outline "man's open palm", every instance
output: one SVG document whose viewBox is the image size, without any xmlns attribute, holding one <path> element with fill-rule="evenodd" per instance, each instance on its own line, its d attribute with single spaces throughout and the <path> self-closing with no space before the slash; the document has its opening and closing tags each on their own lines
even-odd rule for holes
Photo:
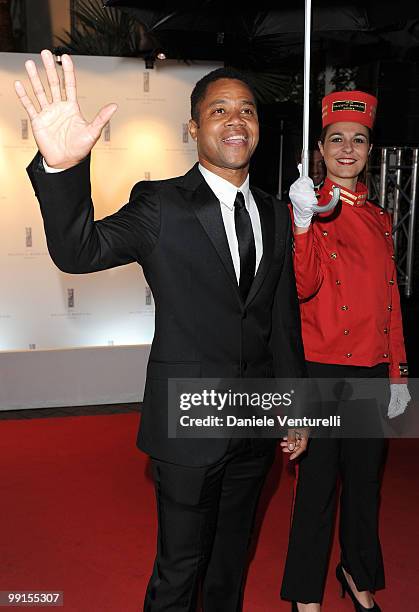
<svg viewBox="0 0 419 612">
<path fill-rule="evenodd" d="M 91 123 L 87 122 L 82 116 L 77 99 L 76 81 L 73 63 L 69 55 L 62 55 L 62 65 L 64 73 L 64 83 L 65 91 L 62 93 L 53 55 L 49 50 L 43 50 L 41 56 L 46 71 L 50 92 L 50 102 L 39 76 L 35 63 L 31 60 L 26 61 L 25 65 L 35 97 L 39 104 L 40 110 L 36 109 L 23 84 L 19 81 L 15 81 L 15 90 L 30 119 L 34 137 L 40 152 L 49 166 L 64 169 L 74 166 L 87 156 L 99 138 L 104 127 L 117 109 L 117 104 L 109 104 L 102 108 Z"/>
</svg>

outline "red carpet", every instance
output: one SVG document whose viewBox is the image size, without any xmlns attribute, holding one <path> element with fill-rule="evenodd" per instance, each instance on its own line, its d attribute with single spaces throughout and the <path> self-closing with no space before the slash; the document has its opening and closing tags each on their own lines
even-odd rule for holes
<svg viewBox="0 0 419 612">
<path fill-rule="evenodd" d="M 142 598 L 153 560 L 155 537 L 155 516 L 153 488 L 149 475 L 147 458 L 135 448 L 138 414 L 2 421 L 0 439 L 1 456 L 0 465 L 0 590 L 64 590 L 64 610 L 78 612 L 139 612 L 142 608 Z M 384 612 L 415 612 L 419 609 L 418 558 L 419 530 L 419 489 L 418 485 L 419 445 L 417 439 L 391 442 L 382 495 L 381 530 L 386 568 L 387 588 L 376 596 Z M 290 611 L 290 605 L 278 599 L 288 532 L 292 485 L 291 475 L 282 466 L 282 457 L 278 457 L 267 486 L 265 498 L 272 496 L 265 512 L 255 553 L 249 572 L 245 595 L 245 612 Z M 324 605 L 325 612 L 352 611 L 351 603 L 339 599 L 333 570 L 339 553 L 334 545 Z"/>
</svg>

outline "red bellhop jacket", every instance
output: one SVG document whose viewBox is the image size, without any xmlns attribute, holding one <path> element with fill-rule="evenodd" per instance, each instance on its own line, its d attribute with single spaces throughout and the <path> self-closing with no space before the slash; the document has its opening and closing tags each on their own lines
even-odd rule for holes
<svg viewBox="0 0 419 612">
<path fill-rule="evenodd" d="M 300 299 L 303 337 L 306 359 L 315 362 L 369 367 L 388 361 L 390 378 L 399 379 L 407 375 L 407 367 L 391 230 L 391 219 L 389 214 L 367 200 L 367 188 L 362 183 L 358 183 L 356 193 L 341 187 L 341 204 L 333 212 L 315 216 L 307 233 L 295 235 L 294 246 L 294 263 L 298 294 Z M 334 184 L 327 178 L 317 195 L 319 205 L 328 203 Z"/>
</svg>

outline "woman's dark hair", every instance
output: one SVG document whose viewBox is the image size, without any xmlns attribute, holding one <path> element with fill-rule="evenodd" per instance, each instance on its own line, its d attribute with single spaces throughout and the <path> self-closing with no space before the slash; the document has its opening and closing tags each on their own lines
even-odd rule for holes
<svg viewBox="0 0 419 612">
<path fill-rule="evenodd" d="M 220 79 L 231 79 L 238 80 L 245 84 L 249 89 L 256 104 L 256 96 L 255 91 L 249 79 L 237 69 L 230 67 L 223 67 L 215 70 L 207 74 L 196 83 L 190 97 L 191 105 L 191 117 L 198 125 L 199 121 L 199 106 L 205 96 L 209 84 Z"/>
<path fill-rule="evenodd" d="M 320 137 L 319 135 L 318 141 L 324 144 L 325 139 L 326 137 L 327 131 L 331 124 L 329 124 L 321 130 Z M 373 135 L 372 131 L 369 127 L 365 126 L 367 128 L 368 132 L 368 141 L 371 145 Z"/>
</svg>

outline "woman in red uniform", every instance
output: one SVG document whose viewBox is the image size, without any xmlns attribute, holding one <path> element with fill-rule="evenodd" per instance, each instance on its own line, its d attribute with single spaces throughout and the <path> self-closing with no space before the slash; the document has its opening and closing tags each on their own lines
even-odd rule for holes
<svg viewBox="0 0 419 612">
<path fill-rule="evenodd" d="M 309 375 L 318 378 L 390 378 L 390 401 L 387 414 L 390 418 L 402 413 L 410 398 L 406 384 L 407 369 L 399 297 L 394 260 L 390 215 L 367 200 L 367 188 L 359 179 L 365 168 L 371 147 L 371 131 L 374 122 L 377 100 L 369 94 L 354 91 L 331 93 L 322 102 L 323 131 L 318 145 L 328 172 L 324 184 L 316 195 L 310 178 L 297 179 L 290 190 L 294 221 L 296 282 L 300 299 L 303 337 Z M 339 474 L 341 479 L 340 523 L 341 562 L 335 571 L 344 595 L 348 593 L 357 611 L 380 609 L 370 593 L 384 587 L 384 571 L 378 532 L 378 508 L 381 470 L 385 448 L 384 438 L 330 439 L 313 438 L 298 464 L 298 477 L 290 538 L 281 596 L 293 602 L 292 610 L 315 612 L 320 611 L 326 576 L 336 500 L 336 482 Z M 334 211 L 313 217 L 313 205 L 322 205 L 330 200 L 333 186 L 340 186 L 340 202 Z M 285 452 L 291 452 L 286 441 L 281 443 Z"/>
</svg>

